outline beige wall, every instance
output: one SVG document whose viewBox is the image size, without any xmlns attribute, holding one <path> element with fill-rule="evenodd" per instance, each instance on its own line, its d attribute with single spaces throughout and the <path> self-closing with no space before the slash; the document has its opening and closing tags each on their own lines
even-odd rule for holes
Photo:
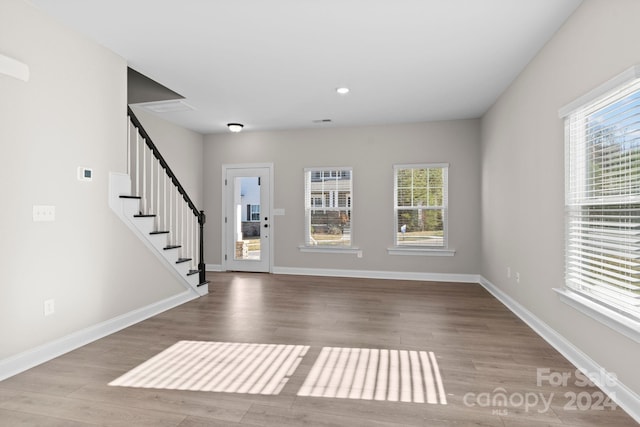
<svg viewBox="0 0 640 427">
<path fill-rule="evenodd" d="M 221 164 L 246 163 L 274 163 L 274 208 L 285 209 L 285 216 L 274 217 L 274 267 L 316 269 L 339 269 L 452 274 L 477 274 L 479 270 L 479 192 L 479 120 L 462 120 L 457 121 L 368 127 L 260 132 L 245 132 L 238 134 L 219 134 L 206 136 L 204 154 L 206 167 L 204 173 L 205 205 L 207 216 L 205 261 L 209 264 L 221 264 Z M 446 162 L 450 163 L 449 178 L 449 243 L 457 252 L 454 257 L 394 256 L 386 254 L 393 241 L 393 163 Z M 303 171 L 305 167 L 328 167 L 353 167 L 354 185 L 352 227 L 353 244 L 362 250 L 364 258 L 343 254 L 300 253 L 298 246 L 304 243 L 304 217 Z"/>
<path fill-rule="evenodd" d="M 108 207 L 108 172 L 125 172 L 126 152 L 126 62 L 94 43 L 64 28 L 23 0 L 1 0 L 0 5 L 0 52 L 30 65 L 31 79 L 26 83 L 0 74 L 0 144 L 3 162 L 0 171 L 2 194 L 0 254 L 0 360 L 181 292 L 183 288 Z M 32 205 L 56 205 L 56 222 L 32 222 Z M 93 167 L 94 179 L 90 184 L 76 180 L 77 166 Z M 55 298 L 56 314 L 43 317 L 43 301 Z"/>
<path fill-rule="evenodd" d="M 528 309 L 606 369 L 616 374 L 628 386 L 640 394 L 640 378 L 637 367 L 640 350 L 638 344 L 561 303 L 552 289 L 562 287 L 564 282 L 564 123 L 558 116 L 559 108 L 640 61 L 640 25 L 640 2 L 633 0 L 586 0 L 482 119 L 482 275 Z M 506 277 L 507 266 L 522 275 L 520 284 Z"/>
<path fill-rule="evenodd" d="M 165 120 L 139 107 L 133 106 L 132 110 L 154 143 L 173 171 L 193 202 L 199 209 L 203 210 L 203 135 L 176 125 Z"/>
</svg>

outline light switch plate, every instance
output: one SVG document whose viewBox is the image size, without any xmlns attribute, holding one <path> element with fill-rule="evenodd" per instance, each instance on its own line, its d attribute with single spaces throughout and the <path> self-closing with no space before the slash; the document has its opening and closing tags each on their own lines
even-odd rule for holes
<svg viewBox="0 0 640 427">
<path fill-rule="evenodd" d="M 55 312 L 55 301 L 54 299 L 44 300 L 44 316 L 48 316 L 54 314 Z"/>
<path fill-rule="evenodd" d="M 55 206 L 49 205 L 33 205 L 33 222 L 48 222 L 55 221 Z"/>
</svg>

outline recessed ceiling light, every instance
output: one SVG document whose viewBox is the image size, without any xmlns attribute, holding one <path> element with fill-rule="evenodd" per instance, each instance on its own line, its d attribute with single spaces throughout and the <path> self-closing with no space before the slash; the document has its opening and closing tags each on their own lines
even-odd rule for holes
<svg viewBox="0 0 640 427">
<path fill-rule="evenodd" d="M 341 95 L 345 95 L 350 92 L 349 88 L 345 87 L 340 87 L 336 89 L 336 92 Z"/>
<path fill-rule="evenodd" d="M 237 123 L 228 123 L 227 125 L 229 130 L 232 132 L 236 133 L 241 131 L 243 128 L 243 124 Z"/>
</svg>

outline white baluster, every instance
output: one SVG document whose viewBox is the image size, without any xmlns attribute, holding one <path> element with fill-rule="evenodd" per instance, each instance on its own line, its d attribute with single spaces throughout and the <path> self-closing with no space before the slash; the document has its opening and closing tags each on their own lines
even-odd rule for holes
<svg viewBox="0 0 640 427">
<path fill-rule="evenodd" d="M 190 213 L 187 218 L 186 230 L 186 234 L 185 243 L 189 253 L 189 257 L 193 259 L 190 243 L 191 243 L 191 236 L 190 232 L 191 228 L 191 220 L 192 216 Z M 189 214 L 190 210 L 190 209 L 186 210 Z"/>
<path fill-rule="evenodd" d="M 181 206 L 181 216 L 180 229 L 181 229 L 180 233 L 181 241 L 180 245 L 184 245 L 184 214 L 185 216 L 184 208 L 186 203 L 183 198 Z M 188 257 L 188 253 L 187 256 L 185 257 Z"/>
<path fill-rule="evenodd" d="M 127 154 L 126 158 L 127 162 L 126 171 L 127 171 L 127 175 L 131 176 L 130 156 L 131 144 L 131 122 L 129 119 L 127 129 Z"/>
<path fill-rule="evenodd" d="M 149 152 L 150 156 L 150 160 L 149 165 L 150 171 L 149 175 L 150 179 L 149 192 L 149 210 L 150 211 L 146 212 L 150 214 L 153 213 L 154 201 L 154 175 L 153 170 L 154 158 L 151 151 Z"/>
<path fill-rule="evenodd" d="M 171 232 L 172 231 L 173 223 L 173 192 L 174 186 L 172 185 L 170 186 L 169 209 L 169 227 L 166 229 Z M 173 238 L 173 233 L 170 234 L 171 238 L 172 240 Z"/>
<path fill-rule="evenodd" d="M 197 269 L 196 266 L 196 256 L 197 252 L 195 250 L 195 238 L 194 233 L 195 229 L 194 216 L 192 216 L 190 221 L 191 227 L 190 234 L 190 250 L 192 254 L 192 269 Z"/>
<path fill-rule="evenodd" d="M 136 154 L 135 158 L 136 172 L 136 190 L 135 195 L 138 196 L 140 195 L 139 174 L 140 166 L 139 135 L 137 128 L 136 129 Z"/>
<path fill-rule="evenodd" d="M 180 194 L 178 190 L 177 192 L 177 187 L 175 187 L 175 210 L 176 208 L 175 217 L 175 229 L 176 241 L 176 245 L 181 245 L 181 243 L 179 233 L 179 224 L 180 198 Z M 180 251 L 181 256 L 182 258 L 183 249 L 181 246 Z"/>
<path fill-rule="evenodd" d="M 141 196 L 143 201 L 143 212 L 145 213 L 147 212 L 146 185 L 146 153 L 147 151 L 146 146 L 146 142 L 143 137 L 144 144 L 143 147 L 142 170 L 142 192 Z"/>
<path fill-rule="evenodd" d="M 161 168 L 159 160 L 156 159 L 156 165 L 157 165 L 156 169 L 157 173 L 156 180 L 157 184 L 156 193 L 156 223 L 159 227 L 160 204 L 160 170 Z"/>
</svg>

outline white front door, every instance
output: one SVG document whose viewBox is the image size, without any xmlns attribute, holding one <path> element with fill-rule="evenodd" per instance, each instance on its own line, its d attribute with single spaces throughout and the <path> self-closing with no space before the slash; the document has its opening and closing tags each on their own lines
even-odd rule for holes
<svg viewBox="0 0 640 427">
<path fill-rule="evenodd" d="M 271 167 L 236 167 L 229 165 L 223 167 L 225 172 L 225 239 L 224 254 L 226 270 L 256 272 L 270 272 L 271 261 L 270 256 L 271 238 L 270 185 Z"/>
</svg>

